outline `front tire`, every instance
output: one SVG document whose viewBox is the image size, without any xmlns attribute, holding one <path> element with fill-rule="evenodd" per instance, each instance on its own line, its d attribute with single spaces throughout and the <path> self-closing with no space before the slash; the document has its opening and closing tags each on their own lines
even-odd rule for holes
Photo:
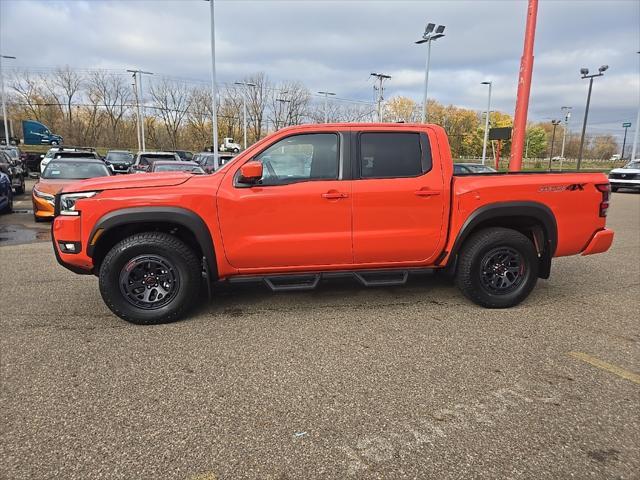
<svg viewBox="0 0 640 480">
<path fill-rule="evenodd" d="M 134 324 L 147 325 L 173 322 L 183 317 L 196 302 L 201 282 L 201 266 L 194 252 L 183 242 L 174 236 L 160 232 L 144 232 L 124 239 L 118 243 L 108 252 L 101 265 L 99 275 L 99 288 L 104 301 L 111 311 L 124 320 Z"/>
<path fill-rule="evenodd" d="M 495 227 L 482 230 L 475 233 L 465 242 L 458 263 L 456 281 L 458 287 L 465 296 L 476 304 L 488 308 L 507 308 L 517 305 L 525 299 L 536 285 L 538 276 L 538 259 L 532 242 L 520 232 L 511 229 Z"/>
</svg>

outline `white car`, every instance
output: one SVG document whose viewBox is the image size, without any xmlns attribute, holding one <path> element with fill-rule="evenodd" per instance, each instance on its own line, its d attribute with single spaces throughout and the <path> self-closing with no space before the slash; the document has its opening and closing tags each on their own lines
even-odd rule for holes
<svg viewBox="0 0 640 480">
<path fill-rule="evenodd" d="M 55 158 L 91 158 L 100 159 L 97 153 L 93 150 L 70 147 L 56 147 L 48 150 L 46 154 L 40 157 L 42 158 L 40 165 L 40 173 L 42 173 L 50 161 Z"/>
<path fill-rule="evenodd" d="M 624 167 L 611 170 L 609 174 L 609 181 L 613 192 L 617 191 L 620 188 L 640 190 L 640 159 L 635 159 L 624 166 Z"/>
</svg>

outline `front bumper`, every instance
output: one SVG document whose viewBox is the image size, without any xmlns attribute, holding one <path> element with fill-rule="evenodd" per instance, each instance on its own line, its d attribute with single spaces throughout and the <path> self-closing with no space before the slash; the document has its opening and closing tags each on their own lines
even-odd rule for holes
<svg viewBox="0 0 640 480">
<path fill-rule="evenodd" d="M 602 253 L 608 250 L 611 246 L 613 241 L 614 235 L 613 231 L 605 228 L 605 229 L 597 231 L 582 252 L 581 255 L 588 255 Z"/>
<path fill-rule="evenodd" d="M 609 182 L 612 187 L 619 188 L 636 189 L 640 189 L 640 180 L 624 179 L 619 179 L 609 178 Z"/>
<path fill-rule="evenodd" d="M 82 235 L 81 220 L 79 216 L 62 216 L 58 215 L 52 223 L 51 238 L 56 259 L 60 265 L 77 274 L 93 274 L 93 260 L 86 254 L 86 245 L 81 244 Z M 77 245 L 75 253 L 66 253 L 61 249 L 60 244 L 71 243 Z"/>
</svg>

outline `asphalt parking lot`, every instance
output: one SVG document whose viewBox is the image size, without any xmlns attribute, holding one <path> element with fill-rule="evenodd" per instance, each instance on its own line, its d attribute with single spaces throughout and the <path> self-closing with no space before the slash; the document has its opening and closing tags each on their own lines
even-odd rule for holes
<svg viewBox="0 0 640 480">
<path fill-rule="evenodd" d="M 602 255 L 557 259 L 550 281 L 542 281 L 524 305 L 508 310 L 484 310 L 466 301 L 451 284 L 432 276 L 416 277 L 405 287 L 365 289 L 350 282 L 329 283 L 314 292 L 273 294 L 260 287 L 218 288 L 214 302 L 199 308 L 189 319 L 172 325 L 141 327 L 129 325 L 112 315 L 102 303 L 95 278 L 74 275 L 57 265 L 46 237 L 48 225 L 34 225 L 28 212 L 0 217 L 1 419 L 0 473 L 7 479 L 60 478 L 184 479 L 447 478 L 640 478 L 640 335 L 638 319 L 640 300 L 640 194 L 615 193 L 608 222 L 617 234 L 612 251 Z"/>
</svg>

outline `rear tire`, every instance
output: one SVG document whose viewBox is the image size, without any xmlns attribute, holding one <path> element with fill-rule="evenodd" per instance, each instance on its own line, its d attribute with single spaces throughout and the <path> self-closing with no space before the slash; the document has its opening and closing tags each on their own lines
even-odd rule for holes
<svg viewBox="0 0 640 480">
<path fill-rule="evenodd" d="M 456 283 L 463 294 L 474 303 L 487 308 L 507 308 L 517 305 L 525 299 L 536 285 L 538 276 L 538 259 L 532 242 L 523 234 L 514 230 L 496 227 L 482 230 L 475 233 L 464 243 L 457 267 Z"/>
<path fill-rule="evenodd" d="M 99 275 L 99 288 L 104 301 L 111 311 L 124 320 L 134 324 L 147 325 L 173 322 L 183 317 L 196 302 L 200 290 L 201 276 L 201 265 L 193 251 L 181 240 L 171 235 L 160 232 L 144 232 L 124 239 L 118 243 L 108 252 L 101 265 Z"/>
<path fill-rule="evenodd" d="M 21 185 L 15 189 L 17 195 L 18 194 L 23 194 L 25 191 L 25 181 L 23 176 L 21 180 Z"/>
</svg>

